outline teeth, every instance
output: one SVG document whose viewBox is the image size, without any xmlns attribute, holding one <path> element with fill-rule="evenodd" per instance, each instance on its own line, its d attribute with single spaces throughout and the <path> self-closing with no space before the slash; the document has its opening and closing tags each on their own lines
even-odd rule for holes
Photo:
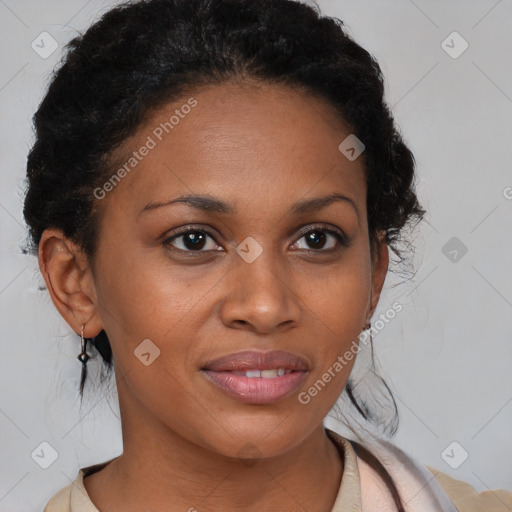
<svg viewBox="0 0 512 512">
<path fill-rule="evenodd" d="M 281 369 L 256 370 L 250 370 L 245 372 L 245 376 L 251 378 L 259 377 L 262 378 L 275 378 L 279 376 L 282 376 L 286 374 L 291 372 L 293 370 L 287 370 L 280 368 Z"/>
</svg>

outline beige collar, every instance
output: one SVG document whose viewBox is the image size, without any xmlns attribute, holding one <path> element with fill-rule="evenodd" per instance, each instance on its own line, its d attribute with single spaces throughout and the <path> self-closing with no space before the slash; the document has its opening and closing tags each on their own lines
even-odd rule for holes
<svg viewBox="0 0 512 512">
<path fill-rule="evenodd" d="M 326 429 L 327 434 L 337 445 L 343 452 L 343 472 L 341 480 L 341 484 L 331 512 L 362 512 L 361 491 L 360 478 L 356 454 L 350 442 L 332 430 Z"/>
</svg>

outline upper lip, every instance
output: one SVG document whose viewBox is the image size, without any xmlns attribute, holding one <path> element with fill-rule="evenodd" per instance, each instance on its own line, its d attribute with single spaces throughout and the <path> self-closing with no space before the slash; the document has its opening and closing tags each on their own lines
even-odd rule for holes
<svg viewBox="0 0 512 512">
<path fill-rule="evenodd" d="M 250 369 L 268 370 L 271 369 L 284 369 L 300 371 L 305 371 L 309 368 L 306 360 L 295 354 L 282 350 L 275 350 L 263 352 L 259 351 L 248 350 L 227 355 L 207 362 L 202 369 L 213 371 L 244 371 Z"/>
</svg>

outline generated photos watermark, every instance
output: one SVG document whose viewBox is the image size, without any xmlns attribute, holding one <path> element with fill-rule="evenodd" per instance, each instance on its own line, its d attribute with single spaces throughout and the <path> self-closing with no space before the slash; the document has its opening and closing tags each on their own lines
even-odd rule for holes
<svg viewBox="0 0 512 512">
<path fill-rule="evenodd" d="M 376 335 L 403 309 L 403 305 L 399 302 L 395 302 L 386 312 L 381 314 L 378 320 L 368 329 L 360 334 L 358 340 L 353 340 L 349 349 L 345 351 L 343 355 L 338 356 L 337 360 L 328 368 L 316 382 L 305 391 L 298 394 L 298 401 L 304 405 L 308 404 L 318 393 L 324 389 L 327 384 L 349 364 L 359 352 L 363 346 L 366 346 L 371 338 Z"/>
<path fill-rule="evenodd" d="M 93 194 L 96 199 L 101 200 L 105 198 L 108 192 L 111 192 L 121 181 L 125 177 L 135 168 L 139 165 L 139 164 L 165 137 L 168 134 L 187 116 L 198 103 L 196 99 L 192 97 L 178 109 L 175 109 L 175 115 L 173 115 L 166 121 L 161 123 L 151 131 L 151 135 L 148 135 L 144 144 L 127 159 L 121 167 L 100 187 L 95 188 Z"/>
</svg>

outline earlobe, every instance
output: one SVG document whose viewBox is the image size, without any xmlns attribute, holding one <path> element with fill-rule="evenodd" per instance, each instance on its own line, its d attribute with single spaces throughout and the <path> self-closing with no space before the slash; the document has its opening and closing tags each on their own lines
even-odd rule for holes
<svg viewBox="0 0 512 512">
<path fill-rule="evenodd" d="M 93 276 L 85 254 L 76 244 L 64 236 L 61 230 L 50 228 L 43 233 L 39 245 L 39 252 L 38 256 L 39 266 L 52 300 L 61 315 L 75 332 L 80 333 L 81 327 L 85 324 L 84 336 L 92 337 L 98 334 L 102 329 L 101 320 L 99 314 Z"/>
</svg>

